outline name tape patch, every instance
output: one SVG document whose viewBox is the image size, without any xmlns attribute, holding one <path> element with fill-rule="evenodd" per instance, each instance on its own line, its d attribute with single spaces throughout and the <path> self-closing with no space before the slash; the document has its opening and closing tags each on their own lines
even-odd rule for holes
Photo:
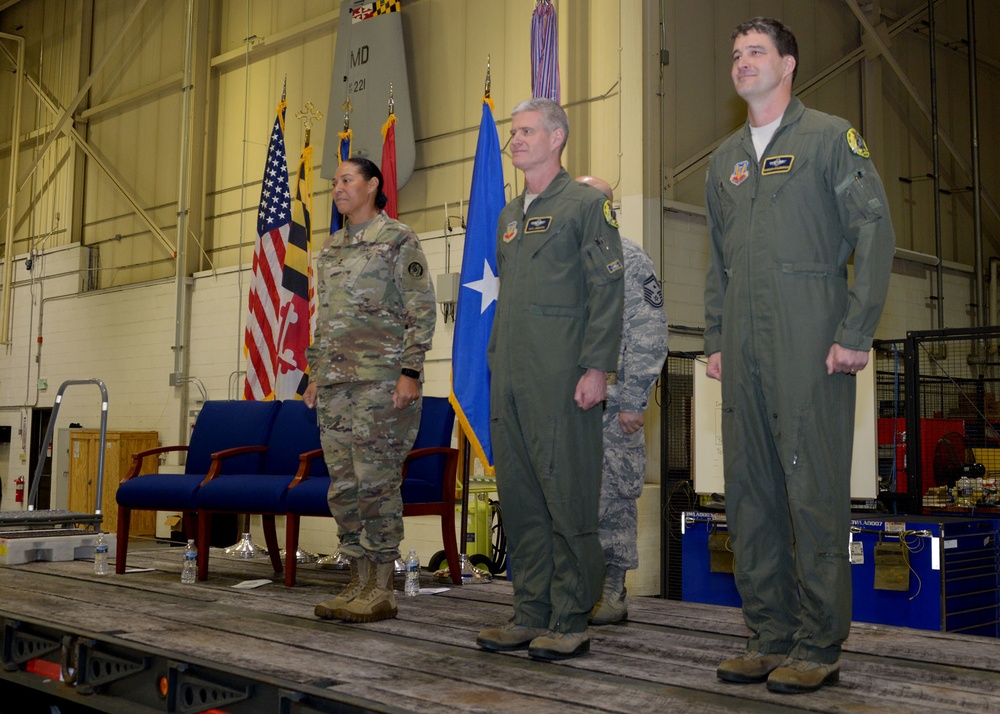
<svg viewBox="0 0 1000 714">
<path fill-rule="evenodd" d="M 528 220 L 525 225 L 524 231 L 526 234 L 533 233 L 545 232 L 549 230 L 552 220 L 552 216 L 545 216 L 543 217 L 534 217 Z"/>
<path fill-rule="evenodd" d="M 761 175 L 767 175 L 789 172 L 795 159 L 794 155 L 781 155 L 766 158 L 762 166 Z"/>
</svg>

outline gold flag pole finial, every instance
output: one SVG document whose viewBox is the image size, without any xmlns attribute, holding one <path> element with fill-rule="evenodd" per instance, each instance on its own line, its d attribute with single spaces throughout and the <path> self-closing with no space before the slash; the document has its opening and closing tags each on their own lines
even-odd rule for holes
<svg viewBox="0 0 1000 714">
<path fill-rule="evenodd" d="M 312 102 L 307 102 L 303 109 L 296 112 L 296 117 L 303 121 L 305 129 L 305 136 L 304 143 L 306 147 L 310 145 L 311 128 L 313 124 L 313 120 L 322 119 L 323 115 L 321 111 L 317 110 Z"/>
<path fill-rule="evenodd" d="M 354 110 L 350 100 L 350 96 L 348 95 L 345 100 L 341 107 L 344 111 L 344 132 L 348 131 L 350 127 L 350 113 Z"/>
</svg>

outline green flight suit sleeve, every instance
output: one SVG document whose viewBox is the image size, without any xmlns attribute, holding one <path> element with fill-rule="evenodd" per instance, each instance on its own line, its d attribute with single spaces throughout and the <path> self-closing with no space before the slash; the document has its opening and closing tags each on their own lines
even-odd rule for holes
<svg viewBox="0 0 1000 714">
<path fill-rule="evenodd" d="M 498 219 L 498 224 L 496 234 L 496 247 L 495 256 L 497 267 L 497 271 L 498 281 L 502 273 L 503 258 L 502 255 L 501 246 L 506 225 L 505 220 L 507 213 L 506 207 L 501 213 Z M 495 353 L 496 335 L 496 329 L 492 329 L 487 344 L 487 355 L 488 361 L 492 361 L 492 357 Z M 499 311 L 499 302 L 496 302 L 497 309 Z"/>
<path fill-rule="evenodd" d="M 854 132 L 852 142 L 844 135 L 831 142 L 834 154 L 831 164 L 834 168 L 833 179 L 842 233 L 854 254 L 854 278 L 849 291 L 847 310 L 836 331 L 834 341 L 845 348 L 865 351 L 870 350 L 887 295 L 895 246 L 894 232 L 884 188 L 877 172 L 868 155 L 868 149 L 852 128 L 848 133 Z"/>
<path fill-rule="evenodd" d="M 709 256 L 704 299 L 706 326 L 704 337 L 704 351 L 707 356 L 721 351 L 723 309 L 728 280 L 724 261 L 721 205 L 719 180 L 713 174 L 711 163 L 706 178 L 706 198 L 707 224 L 709 236 Z"/>
<path fill-rule="evenodd" d="M 617 370 L 618 348 L 621 334 L 624 293 L 624 261 L 620 237 L 614 220 L 609 201 L 591 200 L 582 205 L 581 246 L 585 279 L 587 286 L 587 318 L 578 364 L 581 368 L 613 371 Z"/>
</svg>

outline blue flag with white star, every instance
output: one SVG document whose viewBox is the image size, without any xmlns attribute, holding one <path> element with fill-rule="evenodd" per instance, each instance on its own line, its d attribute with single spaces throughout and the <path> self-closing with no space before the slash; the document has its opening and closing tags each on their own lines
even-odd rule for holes
<svg viewBox="0 0 1000 714">
<path fill-rule="evenodd" d="M 506 203 L 498 132 L 493 118 L 491 101 L 488 97 L 483 100 L 481 123 L 474 162 L 453 344 L 451 403 L 476 457 L 481 461 L 487 474 L 493 474 L 493 456 L 490 435 L 490 375 L 487 363 L 487 349 L 494 318 L 499 284 L 496 263 L 496 235 L 499 216 Z"/>
</svg>

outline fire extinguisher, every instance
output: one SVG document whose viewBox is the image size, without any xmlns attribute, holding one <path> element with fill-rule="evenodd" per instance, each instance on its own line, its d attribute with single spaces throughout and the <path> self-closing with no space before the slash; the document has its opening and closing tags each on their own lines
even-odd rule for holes
<svg viewBox="0 0 1000 714">
<path fill-rule="evenodd" d="M 18 503 L 22 503 L 24 500 L 24 477 L 19 477 L 14 480 L 15 488 L 15 501 Z"/>
</svg>

